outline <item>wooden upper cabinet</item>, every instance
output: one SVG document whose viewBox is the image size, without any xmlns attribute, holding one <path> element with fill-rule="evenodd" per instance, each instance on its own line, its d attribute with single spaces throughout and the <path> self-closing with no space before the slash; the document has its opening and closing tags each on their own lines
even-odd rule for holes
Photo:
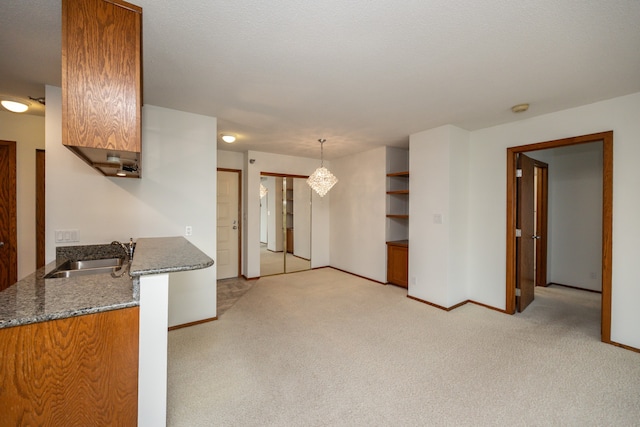
<svg viewBox="0 0 640 427">
<path fill-rule="evenodd" d="M 62 117 L 63 143 L 87 162 L 107 176 L 115 176 L 117 169 L 139 169 L 141 146 L 142 65 L 141 60 L 142 32 L 142 8 L 119 0 L 62 0 Z M 138 178 L 139 172 L 129 174 Z M 120 158 L 120 164 L 115 160 L 116 156 Z"/>
</svg>

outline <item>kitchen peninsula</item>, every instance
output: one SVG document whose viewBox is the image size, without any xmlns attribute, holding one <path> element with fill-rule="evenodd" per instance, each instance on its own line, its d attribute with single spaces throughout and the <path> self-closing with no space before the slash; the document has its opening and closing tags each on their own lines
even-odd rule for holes
<svg viewBox="0 0 640 427">
<path fill-rule="evenodd" d="M 0 358 L 3 362 L 0 371 L 0 404 L 5 420 L 31 420 L 34 425 L 51 423 L 60 425 L 85 424 L 164 425 L 166 418 L 166 375 L 168 291 L 168 273 L 206 268 L 213 265 L 213 260 L 181 236 L 157 238 L 142 238 L 137 241 L 134 258 L 130 265 L 130 278 L 126 273 L 118 278 L 106 273 L 64 278 L 48 279 L 42 278 L 62 262 L 59 258 L 0 293 Z M 94 245 L 107 249 L 110 245 Z"/>
</svg>

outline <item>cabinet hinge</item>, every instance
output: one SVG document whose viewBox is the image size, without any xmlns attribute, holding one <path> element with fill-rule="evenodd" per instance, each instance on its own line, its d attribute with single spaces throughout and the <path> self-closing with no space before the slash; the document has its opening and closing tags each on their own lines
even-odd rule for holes
<svg viewBox="0 0 640 427">
<path fill-rule="evenodd" d="M 517 169 L 516 172 L 516 176 L 517 178 L 521 178 L 523 173 L 522 169 Z"/>
<path fill-rule="evenodd" d="M 516 288 L 515 291 L 515 295 L 516 297 L 520 297 L 521 295 L 521 290 L 520 288 Z"/>
<path fill-rule="evenodd" d="M 515 232 L 515 237 L 521 237 L 522 235 L 522 230 L 520 229 L 516 229 Z"/>
</svg>

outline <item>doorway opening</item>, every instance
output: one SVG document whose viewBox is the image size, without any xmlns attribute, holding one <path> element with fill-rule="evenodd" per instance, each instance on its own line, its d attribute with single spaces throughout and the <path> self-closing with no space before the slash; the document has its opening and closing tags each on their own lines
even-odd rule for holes
<svg viewBox="0 0 640 427">
<path fill-rule="evenodd" d="M 601 289 L 602 293 L 601 306 L 601 342 L 611 343 L 611 293 L 612 271 L 612 220 L 613 172 L 613 131 L 599 133 L 508 148 L 507 153 L 507 229 L 506 256 L 507 260 L 506 273 L 506 312 L 513 315 L 516 311 L 516 289 L 517 277 L 520 272 L 518 265 L 518 240 L 523 237 L 516 237 L 516 230 L 518 225 L 518 203 L 516 170 L 518 169 L 518 154 L 534 151 L 580 144 L 602 142 L 602 232 Z M 536 234 L 526 235 L 522 232 L 526 239 L 535 238 Z"/>
<path fill-rule="evenodd" d="M 16 141 L 0 141 L 0 291 L 7 288 L 17 281 L 17 199 L 16 195 L 17 175 Z"/>
</svg>

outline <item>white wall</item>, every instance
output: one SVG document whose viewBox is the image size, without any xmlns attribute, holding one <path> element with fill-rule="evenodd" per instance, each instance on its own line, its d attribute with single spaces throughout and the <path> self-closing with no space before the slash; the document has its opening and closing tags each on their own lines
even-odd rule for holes
<svg viewBox="0 0 640 427">
<path fill-rule="evenodd" d="M 245 153 L 228 151 L 221 150 L 217 150 L 217 167 L 220 168 L 234 169 L 243 171 L 246 160 L 245 157 L 246 157 Z"/>
<path fill-rule="evenodd" d="M 640 93 L 630 95 L 575 108 L 476 131 L 471 133 L 469 171 L 468 260 L 467 279 L 469 283 L 469 299 L 500 308 L 505 309 L 506 242 L 506 148 L 510 147 L 595 133 L 610 130 L 614 130 L 613 224 L 612 341 L 640 349 L 640 310 L 637 305 L 640 300 L 640 270 L 637 265 L 640 254 L 640 224 L 637 219 L 640 211 L 640 199 L 638 191 L 640 187 L 640 170 L 637 166 L 637 160 L 640 156 Z M 411 156 L 413 161 L 414 152 L 412 147 Z"/>
<path fill-rule="evenodd" d="M 246 198 L 246 221 L 245 246 L 246 250 L 243 256 L 246 261 L 244 273 L 247 278 L 259 277 L 260 273 L 260 199 L 259 194 L 260 172 L 268 172 L 309 176 L 320 164 L 320 160 L 252 151 L 248 151 L 246 160 L 255 159 L 254 163 L 245 164 L 247 177 L 246 186 L 243 190 Z M 311 267 L 315 268 L 329 265 L 329 206 L 332 191 L 323 198 L 314 193 L 312 197 L 311 254 Z M 331 170 L 331 164 L 325 160 L 325 166 Z"/>
<path fill-rule="evenodd" d="M 54 229 L 79 229 L 80 242 L 71 245 L 104 244 L 113 240 L 128 241 L 129 238 L 170 236 L 183 235 L 186 225 L 192 226 L 194 234 L 187 239 L 215 260 L 216 251 L 216 138 L 217 124 L 215 118 L 186 113 L 147 105 L 143 108 L 142 127 L 142 179 L 124 179 L 103 177 L 61 144 L 61 88 L 47 86 L 46 143 L 46 195 L 47 263 L 55 258 Z M 216 265 L 207 269 L 170 274 L 169 299 L 169 326 L 216 317 Z"/>
<path fill-rule="evenodd" d="M 448 308 L 467 299 L 467 285 L 466 270 L 468 181 L 467 174 L 469 143 L 469 133 L 462 129 L 447 125 L 410 136 L 410 189 L 409 228 L 409 295 Z"/>
<path fill-rule="evenodd" d="M 331 247 L 330 262 L 331 266 L 386 284 L 386 208 L 385 204 L 386 190 L 386 146 L 375 149 L 345 157 L 332 161 L 330 169 L 339 180 L 331 191 Z"/>
<path fill-rule="evenodd" d="M 35 149 L 45 149 L 45 120 L 43 116 L 26 115 L 0 111 L 0 140 L 16 141 L 16 175 L 17 181 L 16 185 L 17 221 L 17 239 L 18 281 L 34 272 L 36 268 L 35 197 L 35 170 Z"/>
</svg>

